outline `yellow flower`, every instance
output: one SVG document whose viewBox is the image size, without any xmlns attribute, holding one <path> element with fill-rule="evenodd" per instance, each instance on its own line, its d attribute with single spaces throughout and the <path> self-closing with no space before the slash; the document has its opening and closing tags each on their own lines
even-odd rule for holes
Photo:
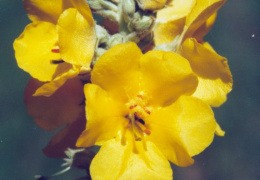
<svg viewBox="0 0 260 180">
<path fill-rule="evenodd" d="M 155 31 L 155 39 L 156 45 L 172 42 L 176 37 L 176 40 L 172 48 L 179 54 L 188 60 L 194 73 L 198 76 L 199 82 L 198 89 L 194 92 L 193 96 L 202 99 L 212 106 L 216 107 L 219 106 L 225 102 L 227 94 L 231 91 L 233 82 L 232 80 L 232 76 L 227 63 L 227 59 L 217 54 L 210 45 L 202 40 L 203 36 L 210 30 L 215 20 L 217 11 L 225 2 L 225 0 L 212 0 L 208 1 L 198 0 L 194 0 L 186 1 L 189 3 L 183 3 L 183 1 L 177 0 L 169 1 L 174 5 L 159 11 L 158 14 L 158 20 L 159 24 Z"/>
<path fill-rule="evenodd" d="M 28 113 L 28 114 L 34 118 L 34 122 L 40 127 L 45 130 L 57 130 L 58 128 L 65 127 L 54 136 L 50 142 L 43 150 L 46 155 L 50 157 L 63 157 L 65 156 L 64 152 L 68 147 L 75 148 L 75 143 L 77 139 L 83 130 L 86 123 L 85 113 L 84 109 L 84 105 L 81 105 L 84 100 L 83 83 L 77 78 L 67 80 L 62 87 L 57 90 L 51 97 L 37 96 L 32 96 L 36 89 L 43 85 L 43 83 L 35 79 L 31 78 L 25 89 L 24 100 Z"/>
<path fill-rule="evenodd" d="M 91 78 L 92 84 L 86 84 L 84 88 L 86 99 L 86 115 L 88 122 L 86 126 L 86 130 L 82 133 L 77 142 L 77 147 L 89 147 L 95 145 L 101 145 L 101 149 L 91 163 L 90 172 L 93 179 L 133 179 L 172 179 L 172 171 L 168 160 L 180 166 L 187 166 L 192 164 L 193 160 L 191 157 L 201 152 L 212 142 L 217 124 L 216 124 L 213 113 L 209 105 L 197 98 L 189 96 L 197 89 L 197 78 L 192 71 L 187 60 L 180 56 L 174 53 L 154 50 L 143 55 L 140 49 L 133 43 L 127 43 L 114 46 L 103 55 L 96 64 L 92 72 Z"/>
<path fill-rule="evenodd" d="M 33 20 L 31 24 L 27 25 L 24 31 L 14 42 L 15 55 L 17 60 L 18 66 L 30 74 L 32 77 L 44 82 L 48 82 L 36 91 L 35 95 L 42 95 L 49 96 L 55 92 L 58 88 L 64 84 L 66 80 L 75 77 L 80 73 L 84 73 L 90 70 L 90 65 L 94 52 L 96 40 L 95 25 L 90 9 L 84 0 L 48 0 L 44 1 L 40 0 L 24 0 L 24 6 L 30 19 Z"/>
<path fill-rule="evenodd" d="M 144 10 L 154 10 L 162 8 L 165 4 L 167 0 L 137 0 L 139 7 Z"/>
<path fill-rule="evenodd" d="M 215 21 L 216 15 L 217 10 L 224 4 L 225 0 L 212 0 L 208 1 L 198 0 L 185 0 L 187 1 L 179 0 L 169 0 L 165 8 L 158 10 L 156 19 L 157 25 L 154 32 L 155 34 L 155 41 L 156 45 L 168 43 L 174 40 L 176 36 L 180 35 L 188 37 L 197 37 L 201 41 L 203 36 L 210 30 Z"/>
</svg>

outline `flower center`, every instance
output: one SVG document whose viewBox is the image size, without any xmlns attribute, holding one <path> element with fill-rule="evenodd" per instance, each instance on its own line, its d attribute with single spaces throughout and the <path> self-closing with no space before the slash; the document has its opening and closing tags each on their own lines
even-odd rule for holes
<svg viewBox="0 0 260 180">
<path fill-rule="evenodd" d="M 143 136 L 146 135 L 150 135 L 151 133 L 146 123 L 145 122 L 146 117 L 150 115 L 152 109 L 146 106 L 146 102 L 143 97 L 143 95 L 139 94 L 136 98 L 132 99 L 127 105 L 129 109 L 129 114 L 125 117 L 130 120 L 129 121 L 128 128 L 132 128 L 131 129 L 134 135 L 136 141 L 141 141 Z"/>
</svg>

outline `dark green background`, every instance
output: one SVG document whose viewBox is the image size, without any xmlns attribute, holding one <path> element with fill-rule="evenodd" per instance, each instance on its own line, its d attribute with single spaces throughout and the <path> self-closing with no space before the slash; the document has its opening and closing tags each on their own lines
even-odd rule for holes
<svg viewBox="0 0 260 180">
<path fill-rule="evenodd" d="M 174 166 L 174 176 L 176 180 L 256 180 L 260 179 L 260 99 L 259 91 L 260 83 L 260 74 L 259 70 L 260 60 L 259 46 L 260 34 L 260 15 L 259 11 L 260 5 L 260 0 L 228 0 L 219 12 L 217 20 L 212 30 L 206 38 L 220 55 L 227 57 L 229 61 L 229 65 L 233 75 L 234 83 L 233 91 L 228 96 L 228 101 L 218 109 L 214 109 L 216 118 L 219 123 L 226 132 L 225 138 L 216 137 L 212 145 L 201 154 L 195 158 L 195 164 L 187 168 L 181 168 Z M 17 67 L 12 46 L 13 41 L 23 30 L 26 25 L 29 21 L 24 10 L 21 0 L 0 0 L 0 96 L 0 180 L 31 180 L 35 174 L 51 174 L 61 169 L 59 166 L 62 160 L 56 159 L 49 159 L 42 154 L 41 150 L 48 142 L 51 136 L 57 132 L 46 132 L 37 127 L 32 120 L 27 114 L 23 101 L 23 91 L 30 76 Z M 84 172 L 75 169 L 64 175 L 55 179 L 59 180 L 71 180 L 84 175 Z M 256 37 L 251 37 L 253 33 Z"/>
</svg>

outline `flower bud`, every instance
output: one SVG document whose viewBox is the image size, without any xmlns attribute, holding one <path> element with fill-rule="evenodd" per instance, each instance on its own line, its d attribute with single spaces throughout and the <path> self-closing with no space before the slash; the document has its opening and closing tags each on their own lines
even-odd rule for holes
<svg viewBox="0 0 260 180">
<path fill-rule="evenodd" d="M 116 34 L 112 36 L 111 37 L 108 42 L 108 47 L 110 48 L 114 46 L 115 45 L 123 43 L 124 39 L 124 37 L 120 34 Z"/>
<path fill-rule="evenodd" d="M 127 22 L 128 23 L 133 16 L 135 12 L 135 0 L 124 0 L 124 2 L 122 4 L 123 15 L 125 22 Z"/>
<path fill-rule="evenodd" d="M 138 12 L 137 11 L 134 15 L 134 16 L 130 22 L 129 21 L 128 28 L 130 29 L 137 32 L 137 34 L 142 35 L 140 36 L 144 36 L 148 34 L 153 26 L 154 22 L 154 18 L 151 16 L 146 16 L 142 15 Z"/>
<path fill-rule="evenodd" d="M 109 37 L 109 35 L 106 29 L 105 30 L 102 26 L 96 25 L 96 26 L 95 28 L 98 40 L 98 45 L 103 44 L 104 44 L 108 41 Z"/>
</svg>

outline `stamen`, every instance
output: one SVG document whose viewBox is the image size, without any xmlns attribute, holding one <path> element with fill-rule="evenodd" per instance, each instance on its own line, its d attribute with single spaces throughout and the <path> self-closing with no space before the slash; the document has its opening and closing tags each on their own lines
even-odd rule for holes
<svg viewBox="0 0 260 180">
<path fill-rule="evenodd" d="M 137 119 L 137 122 L 138 120 L 141 124 L 145 125 L 145 124 L 144 120 L 140 119 Z"/>
<path fill-rule="evenodd" d="M 143 125 L 145 124 L 140 123 L 142 122 L 136 121 L 136 124 L 145 134 L 150 135 L 151 133 L 152 132 Z"/>
<path fill-rule="evenodd" d="M 64 60 L 52 60 L 52 63 L 55 64 L 59 64 L 64 62 Z"/>
<path fill-rule="evenodd" d="M 54 53 L 59 53 L 61 51 L 58 49 L 52 49 L 51 51 Z"/>
<path fill-rule="evenodd" d="M 150 111 L 144 108 L 145 112 L 150 115 L 152 113 Z"/>
<path fill-rule="evenodd" d="M 145 134 L 150 135 L 151 133 L 152 132 L 148 129 L 145 129 L 144 132 Z"/>
<path fill-rule="evenodd" d="M 129 109 L 133 109 L 133 108 L 137 107 L 137 104 L 134 105 L 129 107 Z"/>
<path fill-rule="evenodd" d="M 137 94 L 137 97 L 143 99 L 143 96 L 139 94 L 138 96 Z"/>
<path fill-rule="evenodd" d="M 129 114 L 129 116 L 131 123 L 132 130 L 136 141 L 141 141 L 142 140 L 139 136 L 138 137 L 136 132 L 135 129 L 135 116 L 134 118 L 133 114 Z"/>
</svg>

